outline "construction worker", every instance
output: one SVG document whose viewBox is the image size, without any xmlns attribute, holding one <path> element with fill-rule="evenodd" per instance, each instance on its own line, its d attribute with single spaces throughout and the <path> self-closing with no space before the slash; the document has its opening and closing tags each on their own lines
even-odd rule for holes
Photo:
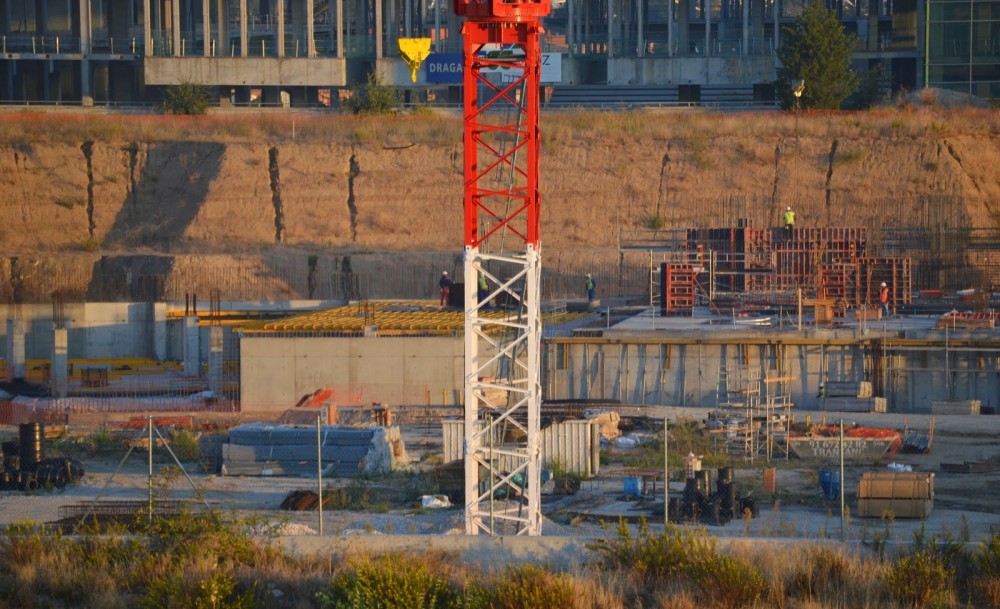
<svg viewBox="0 0 1000 609">
<path fill-rule="evenodd" d="M 884 318 L 890 317 L 890 312 L 888 304 L 889 300 L 889 290 L 886 283 L 882 282 L 880 285 L 879 300 L 883 319 Z"/>
<path fill-rule="evenodd" d="M 795 214 L 791 207 L 787 206 L 783 217 L 784 221 L 786 238 L 791 236 L 795 221 Z"/>
<path fill-rule="evenodd" d="M 478 285 L 478 297 L 481 304 L 486 302 L 489 295 L 489 287 L 488 282 L 485 275 L 480 275 Z M 487 302 L 486 307 L 489 308 L 489 304 Z"/>
<path fill-rule="evenodd" d="M 450 290 L 454 283 L 450 278 L 447 271 L 443 271 L 439 284 L 441 290 L 440 295 L 440 306 L 444 306 L 447 305 L 450 293 Z"/>
<path fill-rule="evenodd" d="M 588 300 L 588 304 L 592 304 L 595 298 L 596 282 L 590 273 L 587 273 L 586 278 L 586 287 Z"/>
<path fill-rule="evenodd" d="M 817 396 L 816 397 L 821 399 L 826 397 L 825 383 L 821 382 L 820 382 Z"/>
</svg>

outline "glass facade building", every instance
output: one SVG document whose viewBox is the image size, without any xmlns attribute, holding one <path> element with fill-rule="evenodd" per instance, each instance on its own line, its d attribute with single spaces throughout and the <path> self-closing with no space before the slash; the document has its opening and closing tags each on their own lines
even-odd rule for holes
<svg viewBox="0 0 1000 609">
<path fill-rule="evenodd" d="M 930 0 L 927 26 L 926 81 L 929 86 L 969 93 L 987 99 L 1000 97 L 1000 2 L 977 0 Z"/>
</svg>

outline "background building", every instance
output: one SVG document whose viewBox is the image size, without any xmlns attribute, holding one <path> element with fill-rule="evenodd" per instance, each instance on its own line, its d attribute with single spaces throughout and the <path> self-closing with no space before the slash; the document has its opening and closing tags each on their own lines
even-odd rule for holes
<svg viewBox="0 0 1000 609">
<path fill-rule="evenodd" d="M 216 88 L 221 106 L 249 104 L 306 106 L 335 105 L 339 92 L 376 73 L 383 82 L 404 87 L 413 99 L 458 102 L 460 25 L 449 3 L 419 0 L 0 0 L 0 102 L 135 103 L 159 101 L 163 87 L 191 81 Z M 614 103 L 772 103 L 776 48 L 781 44 L 782 28 L 800 15 L 804 0 L 577 0 L 557 2 L 545 22 L 546 81 L 551 104 Z M 930 0 L 931 21 L 923 20 L 927 4 L 912 0 L 828 0 L 847 30 L 860 38 L 855 68 L 876 73 L 882 93 L 931 84 L 993 97 L 1000 78 L 993 33 L 1000 25 L 1000 4 L 977 0 Z M 398 37 L 432 37 L 434 53 L 414 82 L 396 50 Z"/>
</svg>

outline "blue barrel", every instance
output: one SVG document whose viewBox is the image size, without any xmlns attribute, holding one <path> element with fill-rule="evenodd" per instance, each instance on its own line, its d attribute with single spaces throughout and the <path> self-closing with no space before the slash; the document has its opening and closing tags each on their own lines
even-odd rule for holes
<svg viewBox="0 0 1000 609">
<path fill-rule="evenodd" d="M 640 477 L 626 477 L 624 480 L 624 491 L 625 495 L 637 496 L 641 496 L 643 491 L 643 479 Z"/>
<path fill-rule="evenodd" d="M 833 499 L 839 497 L 841 488 L 841 481 L 839 471 L 831 470 L 819 470 L 819 482 L 824 496 L 828 499 Z"/>
</svg>

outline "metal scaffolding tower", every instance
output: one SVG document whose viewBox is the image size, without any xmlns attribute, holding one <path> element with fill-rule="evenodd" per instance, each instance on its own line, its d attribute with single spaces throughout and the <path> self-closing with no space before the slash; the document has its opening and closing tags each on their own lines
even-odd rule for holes
<svg viewBox="0 0 1000 609">
<path fill-rule="evenodd" d="M 539 168 L 540 50 L 541 18 L 550 12 L 550 0 L 454 0 L 455 13 L 466 18 L 463 28 L 464 113 L 465 371 L 465 517 L 467 534 L 541 534 L 539 417 L 541 396 L 540 375 L 540 311 Z M 516 507 L 498 508 L 493 499 L 500 490 L 520 498 Z M 508 312 L 502 319 L 490 319 L 480 313 L 494 302 Z M 486 278 L 486 293 L 480 298 L 481 278 Z"/>
</svg>

